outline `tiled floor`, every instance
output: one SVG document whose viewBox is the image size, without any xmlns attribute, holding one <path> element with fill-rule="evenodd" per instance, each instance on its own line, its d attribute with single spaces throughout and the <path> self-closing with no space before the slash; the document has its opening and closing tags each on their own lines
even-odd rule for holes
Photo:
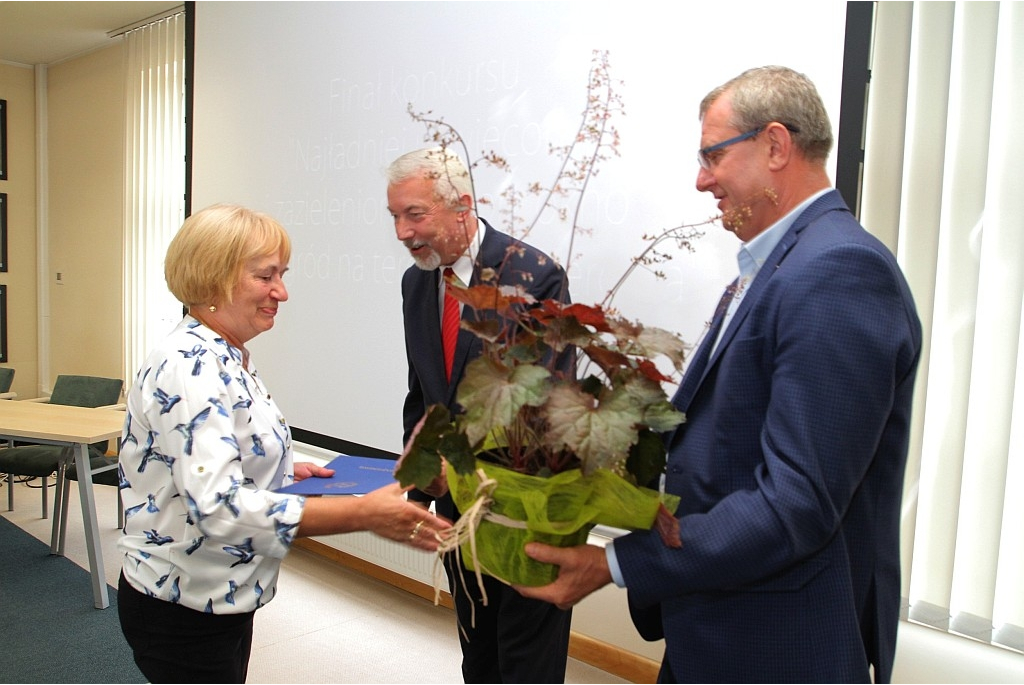
<svg viewBox="0 0 1024 685">
<path fill-rule="evenodd" d="M 460 656 L 452 612 L 385 583 L 344 568 L 304 550 L 295 549 L 284 559 L 276 599 L 259 611 L 255 624 L 254 644 L 248 683 L 461 683 Z M 47 544 L 50 538 L 50 519 L 41 519 L 40 489 L 16 483 L 14 511 L 7 511 L 7 483 L 0 487 L 0 514 Z M 107 582 L 116 588 L 120 566 L 116 542 L 119 535 L 116 520 L 116 489 L 97 485 L 96 498 Z M 77 486 L 73 482 L 70 502 L 66 556 L 88 569 Z M 570 658 L 565 683 L 627 683 L 623 679 Z M 82 596 L 82 602 L 92 602 L 91 597 Z"/>
</svg>

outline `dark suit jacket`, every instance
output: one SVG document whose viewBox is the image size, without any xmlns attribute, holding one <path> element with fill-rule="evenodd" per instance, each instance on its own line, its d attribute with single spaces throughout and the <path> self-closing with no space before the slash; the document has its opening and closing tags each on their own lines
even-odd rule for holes
<svg viewBox="0 0 1024 685">
<path fill-rule="evenodd" d="M 467 364 L 482 353 L 482 343 L 471 331 L 460 330 L 454 358 L 451 384 L 446 379 L 443 360 L 439 313 L 438 290 L 440 271 L 425 271 L 414 265 L 407 269 L 402 280 L 403 310 L 408 368 L 408 391 L 403 410 L 404 437 L 403 444 L 407 442 L 413 429 L 431 404 L 444 404 L 454 413 L 460 411 L 455 399 L 457 386 Z M 568 303 L 569 295 L 564 270 L 545 254 L 494 229 L 481 219 L 486 228 L 469 285 L 478 285 L 482 268 L 501 268 L 498 281 L 503 285 L 521 285 L 538 300 L 559 298 Z M 458 517 L 449 495 L 437 500 L 436 509 L 439 514 L 454 520 Z M 433 499 L 419 491 L 412 491 L 409 498 L 428 503 Z M 463 320 L 478 316 L 471 307 L 463 307 Z M 560 361 L 560 368 L 571 366 L 572 357 Z M 502 267 L 509 247 L 514 244 L 516 248 Z"/>
<path fill-rule="evenodd" d="M 900 602 L 899 518 L 915 376 L 921 345 L 921 329 L 911 294 L 893 255 L 857 223 L 837 192 L 831 191 L 811 204 L 798 218 L 756 276 L 705 369 L 688 369 L 698 382 L 682 383 L 674 401 L 688 418 L 670 437 L 666 489 L 679 496 L 681 549 L 670 549 L 650 532 L 632 533 L 614 542 L 615 551 L 634 607 L 660 607 L 669 676 L 684 682 L 857 682 L 869 679 L 869 662 L 879 683 L 891 677 Z"/>
</svg>

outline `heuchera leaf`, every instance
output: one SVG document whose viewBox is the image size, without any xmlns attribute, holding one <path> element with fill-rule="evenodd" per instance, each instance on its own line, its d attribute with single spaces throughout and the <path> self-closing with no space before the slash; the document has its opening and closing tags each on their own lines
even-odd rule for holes
<svg viewBox="0 0 1024 685">
<path fill-rule="evenodd" d="M 550 372 L 545 368 L 534 365 L 520 365 L 510 369 L 486 357 L 480 357 L 467 365 L 465 375 L 458 388 L 457 401 L 468 410 L 460 418 L 460 425 L 471 445 L 477 445 L 493 428 L 511 425 L 520 408 L 526 405 L 539 406 L 544 402 L 550 387 Z"/>
<path fill-rule="evenodd" d="M 538 307 L 531 310 L 532 316 L 546 325 L 550 325 L 557 320 L 573 319 L 581 325 L 590 327 L 599 332 L 611 332 L 604 310 L 598 306 L 575 303 L 566 305 L 554 300 L 543 300 Z"/>
<path fill-rule="evenodd" d="M 572 345 L 583 348 L 598 338 L 597 334 L 581 324 L 575 317 L 564 317 L 547 321 L 543 337 L 547 345 L 559 352 L 567 346 Z"/>
<path fill-rule="evenodd" d="M 677 334 L 655 327 L 649 327 L 643 329 L 638 337 L 637 341 L 643 351 L 644 356 L 652 358 L 658 355 L 663 355 L 671 361 L 677 371 L 682 371 L 686 354 L 690 346 L 681 339 Z"/>
<path fill-rule="evenodd" d="M 629 366 L 631 362 L 630 358 L 625 354 L 598 344 L 592 344 L 583 348 L 584 353 L 599 366 L 606 376 L 610 377 L 614 377 L 618 369 Z"/>
<path fill-rule="evenodd" d="M 477 310 L 486 310 L 493 311 L 500 315 L 511 311 L 515 306 L 535 302 L 534 298 L 520 288 L 499 287 L 492 285 L 475 285 L 470 287 L 451 287 L 451 294 L 459 301 Z"/>
<path fill-rule="evenodd" d="M 620 471 L 626 460 L 630 446 L 637 441 L 637 428 L 643 417 L 641 412 L 627 391 L 620 387 L 603 391 L 598 399 L 570 384 L 558 384 L 552 390 L 545 407 L 549 428 L 543 439 L 546 445 L 554 449 L 567 448 L 577 455 L 584 473 L 588 474 L 599 468 L 608 468 Z"/>
<path fill-rule="evenodd" d="M 459 474 L 467 474 L 473 472 L 476 467 L 476 455 L 464 433 L 453 431 L 442 436 L 437 450 L 453 467 Z"/>
<path fill-rule="evenodd" d="M 633 474 L 638 485 L 653 488 L 658 486 L 657 480 L 664 471 L 666 463 L 666 449 L 663 437 L 647 429 L 640 431 L 637 442 L 630 450 L 626 466 L 629 473 Z"/>
<path fill-rule="evenodd" d="M 627 393 L 642 417 L 641 422 L 648 427 L 661 432 L 671 429 L 683 421 L 683 414 L 677 410 L 667 399 L 662 386 L 644 375 L 635 374 L 626 378 L 622 384 L 623 391 Z"/>
<path fill-rule="evenodd" d="M 442 405 L 434 405 L 429 408 L 423 424 L 413 437 L 404 454 L 397 463 L 395 474 L 400 484 L 404 487 L 412 484 L 419 488 L 426 488 L 441 472 L 441 459 L 438 449 L 444 436 L 453 432 L 454 428 L 448 410 Z"/>
</svg>

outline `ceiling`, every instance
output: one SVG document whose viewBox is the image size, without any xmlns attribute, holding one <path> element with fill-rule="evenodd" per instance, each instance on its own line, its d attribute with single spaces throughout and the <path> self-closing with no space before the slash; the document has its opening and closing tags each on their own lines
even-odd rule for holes
<svg viewBox="0 0 1024 685">
<path fill-rule="evenodd" d="M 46 1 L 17 0 L 13 1 L 0 1 L 0 61 L 30 65 L 55 63 L 108 45 L 111 40 L 107 33 L 133 24 L 183 4 L 180 0 L 108 2 Z"/>
</svg>

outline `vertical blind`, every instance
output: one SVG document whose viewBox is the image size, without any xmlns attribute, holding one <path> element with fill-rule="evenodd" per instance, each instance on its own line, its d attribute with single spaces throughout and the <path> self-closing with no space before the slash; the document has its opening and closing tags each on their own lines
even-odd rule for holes
<svg viewBox="0 0 1024 685">
<path fill-rule="evenodd" d="M 130 386 L 146 355 L 181 318 L 181 306 L 168 291 L 163 276 L 163 262 L 168 244 L 183 221 L 185 186 L 185 16 L 183 12 L 128 32 L 125 37 L 127 59 L 126 108 L 126 163 L 124 224 L 125 228 L 124 283 L 125 302 L 124 321 L 126 386 Z"/>
<path fill-rule="evenodd" d="M 1024 2 L 879 2 L 875 4 L 875 28 L 868 103 L 861 210 L 863 223 L 895 248 L 913 290 L 926 334 L 917 388 L 902 521 L 904 618 L 943 630 L 1024 652 L 1024 397 L 1014 397 L 1024 378 L 1021 326 L 1024 297 L 1024 122 Z"/>
</svg>

